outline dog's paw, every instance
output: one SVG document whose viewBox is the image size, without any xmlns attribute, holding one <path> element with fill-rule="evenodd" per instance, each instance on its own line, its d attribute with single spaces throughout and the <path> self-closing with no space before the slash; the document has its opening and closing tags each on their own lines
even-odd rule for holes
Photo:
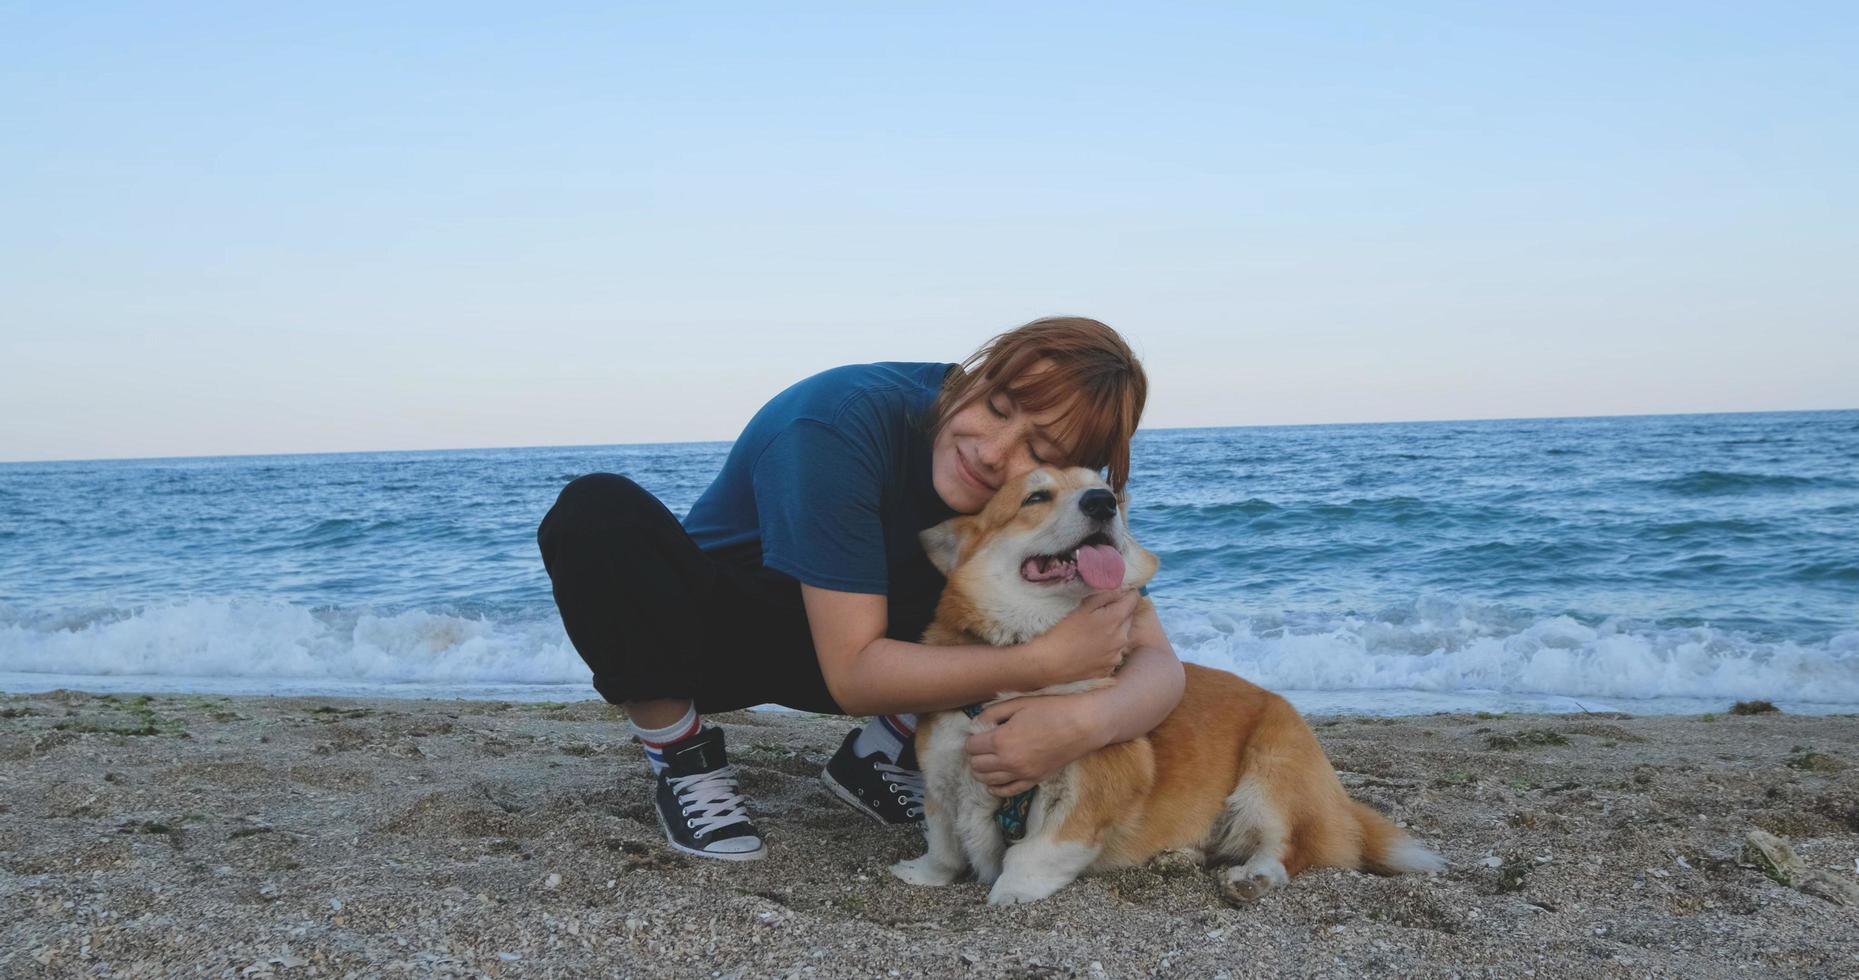
<svg viewBox="0 0 1859 980">
<path fill-rule="evenodd" d="M 1049 897 L 1066 884 L 1065 880 L 1053 878 L 1036 878 L 1028 875 L 1006 874 L 996 881 L 989 893 L 988 905 L 1006 905 L 1030 903 Z"/>
<path fill-rule="evenodd" d="M 928 853 L 915 859 L 900 861 L 890 866 L 889 870 L 894 876 L 907 883 L 920 886 L 939 887 L 953 883 L 959 875 L 960 869 L 951 869 L 932 860 Z"/>
<path fill-rule="evenodd" d="M 1219 891 L 1220 896 L 1228 905 L 1239 906 L 1248 905 L 1256 901 L 1269 891 L 1271 886 L 1262 880 L 1249 877 L 1239 878 L 1228 877 L 1222 880 Z"/>
<path fill-rule="evenodd" d="M 1275 860 L 1255 861 L 1243 865 L 1230 867 L 1221 875 L 1220 897 L 1229 904 L 1236 906 L 1251 904 L 1269 892 L 1287 883 L 1289 879 L 1282 864 Z"/>
<path fill-rule="evenodd" d="M 1164 875 L 1185 874 L 1200 870 L 1205 865 L 1205 853 L 1197 848 L 1180 848 L 1162 851 L 1150 858 L 1146 865 L 1151 870 Z"/>
</svg>

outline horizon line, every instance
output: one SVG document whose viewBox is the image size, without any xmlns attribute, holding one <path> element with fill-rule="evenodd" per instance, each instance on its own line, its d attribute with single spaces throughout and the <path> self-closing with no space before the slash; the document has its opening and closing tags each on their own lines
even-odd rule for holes
<svg viewBox="0 0 1859 980">
<path fill-rule="evenodd" d="M 658 440 L 604 443 L 550 443 L 509 446 L 469 446 L 387 449 L 325 450 L 263 453 L 199 453 L 153 456 L 106 456 L 98 457 L 0 460 L 0 466 L 100 462 L 157 462 L 174 460 L 253 459 L 286 457 L 508 451 L 539 449 L 588 449 L 613 447 L 703 445 L 735 442 L 731 439 L 701 439 L 697 440 Z M 1763 410 L 1540 416 L 1506 416 L 1410 419 L 1372 421 L 1267 423 L 1175 426 L 1137 429 L 1135 437 L 1148 433 L 1237 429 L 1261 429 L 1380 426 L 1504 422 L 1557 421 L 1741 415 L 1821 414 L 1859 411 L 1859 406 L 1836 408 L 1778 409 Z"/>
</svg>

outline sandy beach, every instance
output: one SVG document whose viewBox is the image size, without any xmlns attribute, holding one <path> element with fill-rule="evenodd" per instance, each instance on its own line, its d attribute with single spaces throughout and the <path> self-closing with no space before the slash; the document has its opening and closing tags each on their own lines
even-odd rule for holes
<svg viewBox="0 0 1859 980">
<path fill-rule="evenodd" d="M 890 878 L 886 865 L 921 852 L 919 831 L 878 827 L 832 801 L 815 777 L 848 721 L 765 711 L 720 717 L 773 851 L 763 863 L 724 865 L 668 853 L 649 809 L 647 766 L 610 706 L 326 698 L 93 695 L 65 691 L 0 697 L 0 974 L 10 978 L 85 976 L 1182 976 L 1850 976 L 1859 973 L 1859 909 L 1775 881 L 1743 856 L 1751 830 L 1787 838 L 1805 865 L 1859 883 L 1859 727 L 1852 716 L 1469 716 L 1311 718 L 1345 783 L 1448 857 L 1449 872 L 1390 880 L 1344 870 L 1314 870 L 1249 908 L 1227 907 L 1202 869 L 1158 866 L 1089 877 L 1035 906 L 988 908 L 978 884 L 919 890 Z"/>
</svg>

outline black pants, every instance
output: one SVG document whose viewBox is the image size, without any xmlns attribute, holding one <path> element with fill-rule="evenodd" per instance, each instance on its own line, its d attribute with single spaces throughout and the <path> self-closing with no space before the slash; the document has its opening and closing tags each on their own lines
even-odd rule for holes
<svg viewBox="0 0 1859 980">
<path fill-rule="evenodd" d="M 623 476 L 597 472 L 570 482 L 539 526 L 538 541 L 568 637 L 593 672 L 594 689 L 608 702 L 691 698 L 700 712 L 715 712 L 771 703 L 822 713 L 843 714 L 824 683 L 796 580 L 760 565 L 759 546 L 709 554 L 699 548 L 660 500 Z"/>
</svg>

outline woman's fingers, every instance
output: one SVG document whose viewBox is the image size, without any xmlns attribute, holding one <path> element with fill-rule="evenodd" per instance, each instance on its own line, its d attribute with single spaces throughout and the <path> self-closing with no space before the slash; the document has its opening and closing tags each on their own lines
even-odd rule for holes
<svg viewBox="0 0 1859 980">
<path fill-rule="evenodd" d="M 1136 590 L 1112 589 L 1092 593 L 1081 603 L 1081 607 L 1089 611 L 1105 610 L 1126 615 L 1133 611 L 1141 596 Z"/>
<path fill-rule="evenodd" d="M 1109 593 L 1112 600 L 1097 608 L 1103 615 L 1122 622 L 1126 625 L 1133 616 L 1136 607 L 1141 597 L 1136 591 L 1133 590 Z"/>
<path fill-rule="evenodd" d="M 1013 782 L 1023 781 L 1023 775 L 998 756 L 990 754 L 974 757 L 971 761 L 971 771 L 979 781 L 991 787 Z"/>
<path fill-rule="evenodd" d="M 1023 781 L 1019 775 L 1008 770 L 1000 769 L 976 773 L 977 777 L 983 784 L 991 787 L 1000 786 Z"/>
</svg>

